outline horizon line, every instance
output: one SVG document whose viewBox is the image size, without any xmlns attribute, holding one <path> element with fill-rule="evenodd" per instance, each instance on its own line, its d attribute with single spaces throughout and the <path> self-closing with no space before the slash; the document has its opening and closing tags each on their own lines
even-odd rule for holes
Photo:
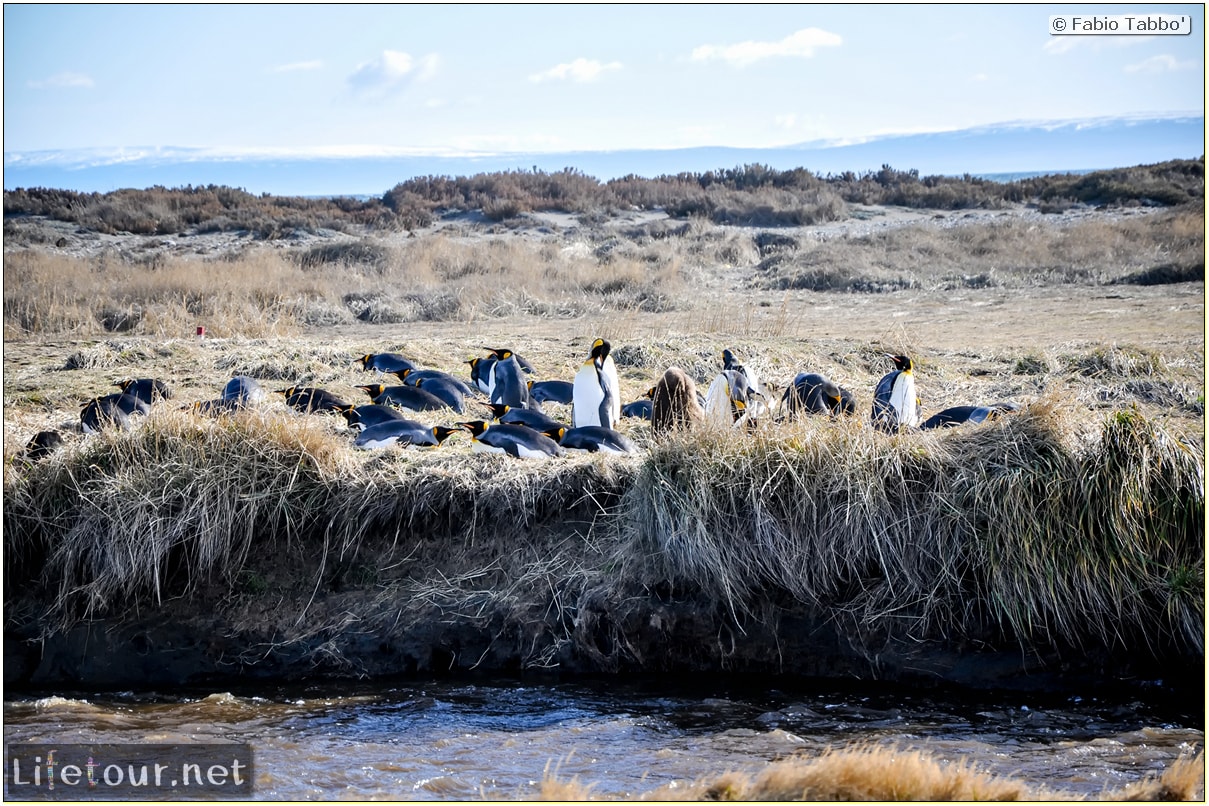
<svg viewBox="0 0 1209 806">
<path fill-rule="evenodd" d="M 4 152 L 4 168 L 63 167 L 90 168 L 126 164 L 153 164 L 157 162 L 249 162 L 277 159 L 317 161 L 336 160 L 429 158 L 444 159 L 488 159 L 591 154 L 618 154 L 634 152 L 676 152 L 712 150 L 761 151 L 784 150 L 830 150 L 901 138 L 962 133 L 985 134 L 1006 130 L 1037 129 L 1049 131 L 1065 127 L 1092 128 L 1118 123 L 1131 124 L 1166 121 L 1204 120 L 1204 111 L 1190 111 L 1063 119 L 1006 121 L 969 127 L 891 132 L 764 146 L 713 145 L 552 151 L 460 150 L 436 147 L 411 147 L 356 144 L 299 147 L 128 146 L 107 146 L 36 150 L 18 149 Z"/>
</svg>

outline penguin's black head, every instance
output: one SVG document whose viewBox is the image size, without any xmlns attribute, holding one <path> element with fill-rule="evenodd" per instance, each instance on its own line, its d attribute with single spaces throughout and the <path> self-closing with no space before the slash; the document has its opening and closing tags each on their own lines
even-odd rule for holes
<svg viewBox="0 0 1209 806">
<path fill-rule="evenodd" d="M 365 385 L 359 385 L 354 388 L 365 390 L 371 398 L 376 397 L 382 394 L 384 387 L 382 384 L 369 384 Z"/>
<path fill-rule="evenodd" d="M 492 412 L 493 418 L 498 419 L 504 415 L 510 408 L 507 404 L 501 403 L 489 403 L 488 405 Z"/>
<path fill-rule="evenodd" d="M 470 432 L 473 436 L 477 437 L 484 433 L 487 429 L 488 425 L 485 421 L 479 420 L 474 421 L 454 423 L 457 428 Z"/>
<path fill-rule="evenodd" d="M 288 397 L 294 394 L 296 390 L 296 387 L 292 386 L 285 389 L 280 390 L 276 390 L 276 393 L 281 394 L 286 397 Z"/>
<path fill-rule="evenodd" d="M 541 432 L 555 441 L 561 443 L 567 429 L 563 426 L 553 426 Z"/>
<path fill-rule="evenodd" d="M 913 364 L 910 357 L 903 355 L 894 355 L 886 354 L 894 363 L 896 369 L 903 371 L 911 371 L 913 368 Z"/>
<path fill-rule="evenodd" d="M 461 428 L 441 426 L 433 426 L 432 432 L 439 445 L 441 443 L 452 434 L 462 430 Z"/>
<path fill-rule="evenodd" d="M 591 358 L 602 360 L 608 356 L 612 347 L 609 342 L 601 338 L 598 338 L 593 342 L 590 354 Z"/>
<path fill-rule="evenodd" d="M 739 362 L 738 361 L 731 350 L 728 348 L 723 350 L 722 355 L 724 369 L 729 369 L 736 368 Z"/>
<path fill-rule="evenodd" d="M 361 357 L 357 359 L 354 359 L 354 362 L 361 362 L 363 369 L 368 369 L 369 365 L 373 359 L 373 354 L 366 354 Z"/>
</svg>

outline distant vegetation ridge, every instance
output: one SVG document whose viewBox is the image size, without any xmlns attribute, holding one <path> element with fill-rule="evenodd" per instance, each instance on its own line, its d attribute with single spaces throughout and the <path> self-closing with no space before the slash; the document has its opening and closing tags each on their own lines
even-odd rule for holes
<svg viewBox="0 0 1209 806">
<path fill-rule="evenodd" d="M 557 211 L 597 217 L 628 209 L 662 209 L 675 218 L 701 217 L 717 224 L 757 226 L 803 226 L 848 218 L 848 205 L 889 205 L 940 210 L 995 209 L 1023 203 L 1034 203 L 1044 212 L 1060 212 L 1078 204 L 1169 207 L 1204 201 L 1204 157 L 1079 174 L 1052 174 L 1001 182 L 975 176 L 920 176 L 917 170 L 897 170 L 887 164 L 877 171 L 820 175 L 805 169 L 777 170 L 760 164 L 647 178 L 631 175 L 603 182 L 572 167 L 550 173 L 538 170 L 484 173 L 471 176 L 423 176 L 399 183 L 379 197 L 316 197 L 257 195 L 235 188 L 213 185 L 119 190 L 107 193 L 86 193 L 37 187 L 4 192 L 4 216 L 35 215 L 71 222 L 95 232 L 167 235 L 183 232 L 249 231 L 264 239 L 282 238 L 296 231 L 338 230 L 362 227 L 394 232 L 429 226 L 441 211 L 478 211 L 496 222 L 534 211 Z"/>
</svg>

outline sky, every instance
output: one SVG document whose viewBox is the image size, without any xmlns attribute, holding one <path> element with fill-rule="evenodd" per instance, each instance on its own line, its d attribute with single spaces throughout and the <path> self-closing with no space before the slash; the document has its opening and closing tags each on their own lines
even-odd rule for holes
<svg viewBox="0 0 1209 806">
<path fill-rule="evenodd" d="M 1010 122 L 1204 114 L 1204 14 L 1202 5 L 576 5 L 4 5 L 4 154 L 50 150 L 184 147 L 220 154 L 337 156 L 582 151 L 720 146 L 759 148 L 818 141 L 851 142 L 887 134 L 946 131 Z M 1051 36 L 1050 14 L 1118 15 L 1132 12 L 1189 15 L 1193 26 L 1189 36 Z"/>
</svg>

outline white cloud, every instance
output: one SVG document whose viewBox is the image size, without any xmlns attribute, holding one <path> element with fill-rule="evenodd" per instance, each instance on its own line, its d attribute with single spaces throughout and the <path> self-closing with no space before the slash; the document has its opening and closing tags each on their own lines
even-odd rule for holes
<svg viewBox="0 0 1209 806">
<path fill-rule="evenodd" d="M 809 58 L 813 57 L 817 48 L 838 46 L 842 44 L 842 38 L 837 34 L 815 28 L 806 28 L 795 32 L 781 40 L 774 42 L 761 42 L 747 41 L 731 45 L 703 45 L 693 49 L 691 57 L 693 61 L 703 61 L 722 60 L 736 67 L 744 67 L 764 59 L 776 57 L 786 57 Z"/>
<path fill-rule="evenodd" d="M 972 75 L 968 81 L 975 82 L 984 82 L 988 80 L 989 76 L 985 73 L 980 72 Z"/>
<path fill-rule="evenodd" d="M 85 74 L 68 71 L 63 71 L 45 79 L 28 81 L 28 86 L 35 89 L 58 88 L 91 88 L 95 85 L 93 79 Z"/>
<path fill-rule="evenodd" d="M 373 60 L 361 64 L 348 78 L 348 82 L 354 91 L 365 94 L 384 95 L 406 87 L 415 81 L 422 81 L 429 78 L 435 73 L 438 63 L 438 56 L 432 54 L 416 59 L 404 52 L 385 50 L 380 56 Z"/>
<path fill-rule="evenodd" d="M 281 73 L 314 70 L 323 68 L 323 62 L 320 60 L 311 60 L 278 65 L 271 68 L 271 72 Z"/>
<path fill-rule="evenodd" d="M 529 76 L 530 81 L 537 82 L 552 80 L 572 80 L 578 82 L 585 82 L 594 81 L 607 71 L 621 70 L 622 66 L 620 62 L 603 63 L 598 61 L 582 58 L 578 58 L 571 62 L 561 64 L 542 72 Z"/>
<path fill-rule="evenodd" d="M 1179 62 L 1174 56 L 1167 54 L 1161 54 L 1146 59 L 1141 62 L 1125 66 L 1123 70 L 1127 73 L 1141 73 L 1154 74 L 1193 69 L 1197 67 L 1197 62 L 1192 60 Z"/>
<path fill-rule="evenodd" d="M 1147 35 L 1137 36 L 1118 35 L 1118 36 L 1072 35 L 1064 36 L 1051 36 L 1042 48 L 1049 55 L 1060 55 L 1071 51 L 1078 47 L 1088 48 L 1096 51 L 1106 48 L 1128 47 L 1152 41 L 1156 37 Z"/>
</svg>

